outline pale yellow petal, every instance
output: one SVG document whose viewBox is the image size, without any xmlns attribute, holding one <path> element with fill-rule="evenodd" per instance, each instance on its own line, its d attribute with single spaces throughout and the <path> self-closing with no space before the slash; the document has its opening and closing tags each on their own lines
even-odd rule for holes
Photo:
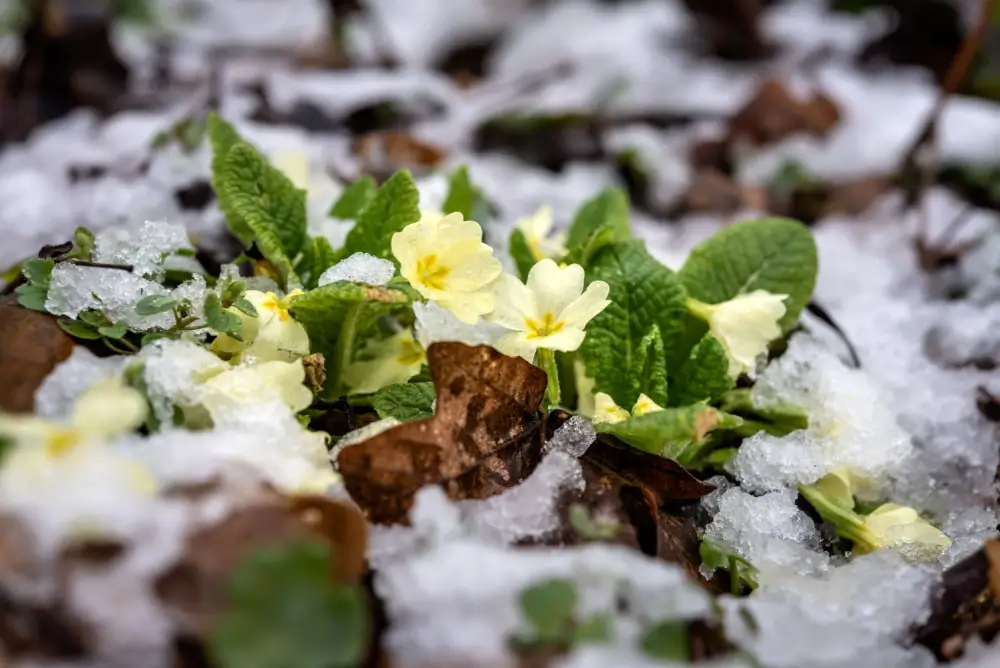
<svg viewBox="0 0 1000 668">
<path fill-rule="evenodd" d="M 422 228 L 420 222 L 410 224 L 392 236 L 390 244 L 392 252 L 401 267 L 401 274 L 412 282 L 413 278 L 408 273 L 412 274 L 415 272 L 416 264 L 420 249 Z"/>
<path fill-rule="evenodd" d="M 631 413 L 634 416 L 644 415 L 650 413 L 664 410 L 664 408 L 660 406 L 644 393 L 641 393 L 633 407 Z"/>
<path fill-rule="evenodd" d="M 142 394 L 133 388 L 126 386 L 123 379 L 119 377 L 109 377 L 94 384 L 79 396 L 74 404 L 70 421 L 73 427 L 89 435 L 100 437 L 111 437 L 135 429 L 143 423 L 147 414 L 147 403 Z"/>
<path fill-rule="evenodd" d="M 420 371 L 421 363 L 402 364 L 396 357 L 383 357 L 378 359 L 356 362 L 352 363 L 345 371 L 343 378 L 350 390 L 349 394 L 366 394 L 373 393 L 389 385 L 406 382 Z"/>
<path fill-rule="evenodd" d="M 537 350 L 537 339 L 530 339 L 522 332 L 512 332 L 501 337 L 495 342 L 494 347 L 503 354 L 513 357 L 521 357 L 533 363 Z"/>
<path fill-rule="evenodd" d="M 560 268 L 553 260 L 546 258 L 535 264 L 529 272 L 526 283 L 527 287 L 534 294 L 539 314 L 551 313 L 553 317 L 558 316 L 568 306 L 582 295 L 584 283 L 584 269 L 579 265 L 575 264 Z"/>
<path fill-rule="evenodd" d="M 450 311 L 461 321 L 467 324 L 475 324 L 480 317 L 492 312 L 494 308 L 494 295 L 489 289 L 469 293 L 461 292 L 448 293 L 445 298 L 440 299 L 437 303 Z"/>
<path fill-rule="evenodd" d="M 539 315 L 535 302 L 534 294 L 514 275 L 503 273 L 491 286 L 495 297 L 494 310 L 485 317 L 487 321 L 493 322 L 511 330 L 524 331 L 526 327 L 526 319 L 538 320 Z"/>
<path fill-rule="evenodd" d="M 546 336 L 535 338 L 537 347 L 565 352 L 569 352 L 577 350 L 582 343 L 585 337 L 585 331 L 572 327 L 565 327 L 557 332 Z"/>
<path fill-rule="evenodd" d="M 630 414 L 624 409 L 618 406 L 610 395 L 603 392 L 599 392 L 594 395 L 594 408 L 593 423 L 615 423 L 623 421 L 629 418 Z"/>
<path fill-rule="evenodd" d="M 283 401 L 294 414 L 306 408 L 312 403 L 313 397 L 312 392 L 304 385 L 305 371 L 301 361 L 294 362 L 267 362 L 253 367 L 260 376 L 279 390 Z"/>
<path fill-rule="evenodd" d="M 38 443 L 45 442 L 60 426 L 38 418 L 28 416 L 0 414 L 0 437 L 20 443 Z"/>
<path fill-rule="evenodd" d="M 593 281 L 579 298 L 568 304 L 558 315 L 558 320 L 565 323 L 569 326 L 581 329 L 585 329 L 588 323 L 612 303 L 607 299 L 610 289 L 607 283 L 603 281 Z"/>
</svg>

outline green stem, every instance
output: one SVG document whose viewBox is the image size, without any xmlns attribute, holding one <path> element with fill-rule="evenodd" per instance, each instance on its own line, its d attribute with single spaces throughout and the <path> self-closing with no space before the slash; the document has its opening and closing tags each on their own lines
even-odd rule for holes
<svg viewBox="0 0 1000 668">
<path fill-rule="evenodd" d="M 547 373 L 548 381 L 546 392 L 546 400 L 548 407 L 559 407 L 561 398 L 558 369 L 554 351 L 547 349 L 538 349 L 538 366 Z"/>
<path fill-rule="evenodd" d="M 798 491 L 814 508 L 824 521 L 829 522 L 834 528 L 838 535 L 851 541 L 860 552 L 871 552 L 881 548 L 877 539 L 866 527 L 860 515 L 834 502 L 810 485 L 799 485 Z"/>
<path fill-rule="evenodd" d="M 328 378 L 325 395 L 334 398 L 341 396 L 343 392 L 341 385 L 342 376 L 346 368 L 350 364 L 356 336 L 359 316 L 364 303 L 358 303 L 347 309 L 334 350 L 333 359 L 328 361 L 327 372 Z"/>
<path fill-rule="evenodd" d="M 729 555 L 728 558 L 729 565 L 730 585 L 731 594 L 738 597 L 742 592 L 741 576 L 740 571 L 741 565 L 738 559 L 733 555 Z"/>
<path fill-rule="evenodd" d="M 693 298 L 688 297 L 685 302 L 685 305 L 689 313 L 702 320 L 708 321 L 712 312 L 711 306 Z"/>
</svg>

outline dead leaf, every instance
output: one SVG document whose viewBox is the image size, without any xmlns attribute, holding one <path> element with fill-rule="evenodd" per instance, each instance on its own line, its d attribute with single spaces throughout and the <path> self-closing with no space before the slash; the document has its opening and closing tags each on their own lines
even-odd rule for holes
<svg viewBox="0 0 1000 668">
<path fill-rule="evenodd" d="M 315 533 L 325 538 L 332 545 L 334 557 L 334 577 L 339 581 L 357 581 L 365 574 L 366 566 L 367 525 L 364 518 L 357 508 L 344 502 L 322 495 L 293 495 L 289 501 L 289 509 Z"/>
<path fill-rule="evenodd" d="M 890 189 L 892 183 L 890 179 L 882 177 L 870 177 L 851 181 L 832 186 L 828 189 L 826 201 L 821 210 L 820 217 L 838 214 L 849 216 L 859 216 L 869 209 L 875 202 Z"/>
<path fill-rule="evenodd" d="M 521 481 L 539 461 L 544 431 L 541 420 L 535 419 L 547 384 L 546 373 L 519 357 L 508 357 L 487 346 L 470 346 L 454 342 L 432 343 L 427 352 L 428 364 L 436 391 L 436 413 L 429 419 L 404 423 L 357 445 L 348 446 L 338 455 L 338 468 L 352 497 L 375 523 L 404 523 L 415 492 L 426 484 L 441 484 L 452 499 L 485 498 Z"/>
<path fill-rule="evenodd" d="M 994 602 L 1000 606 L 1000 539 L 993 539 L 985 543 L 984 550 L 988 563 L 988 580 Z"/>
<path fill-rule="evenodd" d="M 363 172 L 377 174 L 391 174 L 400 169 L 405 168 L 417 171 L 424 171 L 438 167 L 442 164 L 446 156 L 444 149 L 424 141 L 406 132 L 393 130 L 386 130 L 366 133 L 355 139 L 354 151 L 361 163 Z"/>
<path fill-rule="evenodd" d="M 658 504 L 662 504 L 671 501 L 691 501 L 696 500 L 713 491 L 715 487 L 698 479 L 684 467 L 672 460 L 648 454 L 619 444 L 615 439 L 605 436 L 600 436 L 584 455 L 585 460 L 592 462 L 630 484 L 649 490 L 656 495 Z"/>
<path fill-rule="evenodd" d="M 713 168 L 702 168 L 695 173 L 691 183 L 683 197 L 683 207 L 686 212 L 729 214 L 742 210 L 746 204 L 744 190 L 729 176 Z"/>
<path fill-rule="evenodd" d="M 780 81 L 768 80 L 761 84 L 754 96 L 732 118 L 729 125 L 729 140 L 745 140 L 755 146 L 770 144 L 795 134 L 806 133 L 821 137 L 826 135 L 840 121 L 839 109 L 831 99 L 820 93 L 807 99 L 796 99 Z"/>
<path fill-rule="evenodd" d="M 62 330 L 52 316 L 22 307 L 17 303 L 15 294 L 0 300 L 0 376 L 4 381 L 0 389 L 0 410 L 15 413 L 33 412 L 35 391 L 41 383 L 58 364 L 69 357 L 75 344 L 71 336 Z"/>
</svg>

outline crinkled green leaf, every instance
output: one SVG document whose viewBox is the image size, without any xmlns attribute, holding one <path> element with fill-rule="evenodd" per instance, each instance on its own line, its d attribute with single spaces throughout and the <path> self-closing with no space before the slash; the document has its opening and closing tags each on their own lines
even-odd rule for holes
<svg viewBox="0 0 1000 668">
<path fill-rule="evenodd" d="M 627 194 L 619 188 L 610 187 L 606 189 L 594 198 L 586 202 L 577 213 L 568 231 L 566 244 L 571 253 L 588 243 L 592 236 L 603 228 L 611 229 L 612 234 L 611 242 L 625 242 L 631 238 L 631 230 L 629 220 L 629 202 Z"/>
<path fill-rule="evenodd" d="M 291 303 L 291 312 L 294 318 L 304 326 L 308 333 L 312 352 L 322 353 L 325 359 L 328 381 L 324 387 L 324 396 L 331 397 L 338 396 L 338 379 L 350 357 L 352 350 L 344 347 L 349 344 L 353 348 L 355 335 L 365 330 L 378 317 L 391 314 L 407 308 L 412 301 L 412 293 L 399 288 L 384 286 L 372 286 L 345 281 L 339 281 L 312 290 L 294 299 Z M 346 336 L 350 338 L 349 343 L 341 340 Z"/>
<path fill-rule="evenodd" d="M 773 435 L 782 436 L 797 430 L 808 428 L 808 414 L 800 407 L 787 404 L 774 404 L 766 406 L 757 406 L 753 400 L 751 390 L 744 388 L 739 388 L 727 392 L 720 397 L 719 402 L 720 410 L 742 417 L 748 422 Z"/>
<path fill-rule="evenodd" d="M 665 661 L 685 662 L 689 661 L 691 656 L 689 632 L 687 625 L 684 621 L 676 620 L 668 620 L 654 625 L 645 631 L 640 642 L 642 650 L 646 655 L 652 658 Z"/>
<path fill-rule="evenodd" d="M 216 192 L 219 206 L 225 217 L 230 230 L 247 248 L 253 243 L 254 237 L 253 231 L 246 222 L 234 209 L 231 202 L 227 199 L 221 196 L 222 184 L 228 177 L 226 166 L 226 160 L 231 148 L 244 141 L 233 126 L 213 111 L 209 116 L 207 121 L 208 135 L 212 150 L 212 160 L 211 167 L 213 188 Z"/>
<path fill-rule="evenodd" d="M 346 187 L 338 199 L 331 208 L 328 216 L 346 220 L 356 220 L 365 207 L 372 201 L 378 189 L 375 179 L 368 175 L 363 175 L 358 180 Z"/>
<path fill-rule="evenodd" d="M 442 207 L 442 212 L 446 214 L 460 212 L 465 220 L 477 220 L 476 216 L 484 209 L 481 191 L 471 182 L 466 165 L 462 165 L 451 174 L 449 182 L 449 189 Z"/>
<path fill-rule="evenodd" d="M 678 274 L 690 296 L 705 303 L 716 304 L 759 289 L 776 294 L 787 294 L 786 313 L 780 323 L 786 332 L 796 321 L 812 295 L 818 271 L 817 250 L 812 234 L 806 226 L 797 221 L 784 218 L 765 218 L 735 224 L 723 229 L 694 248 Z"/>
<path fill-rule="evenodd" d="M 323 272 L 337 262 L 337 254 L 326 237 L 313 237 L 307 245 L 301 268 L 299 272 L 306 281 L 306 285 L 311 288 L 316 287 Z"/>
<path fill-rule="evenodd" d="M 536 262 L 523 232 L 519 229 L 515 228 L 511 233 L 509 240 L 509 251 L 515 263 L 520 278 L 522 282 L 526 281 L 529 272 Z"/>
<path fill-rule="evenodd" d="M 662 339 L 658 327 L 654 324 L 638 345 L 634 359 L 635 366 L 630 374 L 637 379 L 639 392 L 645 394 L 656 403 L 661 406 L 666 406 L 668 401 L 667 371 Z"/>
<path fill-rule="evenodd" d="M 381 419 L 392 417 L 402 421 L 417 420 L 432 417 L 434 413 L 433 407 L 435 398 L 435 392 L 433 383 L 429 382 L 393 384 L 377 391 L 372 398 L 372 404 Z"/>
<path fill-rule="evenodd" d="M 246 315 L 252 317 L 257 317 L 258 313 L 255 306 L 249 300 L 244 297 L 240 297 L 233 301 L 232 306 Z"/>
<path fill-rule="evenodd" d="M 287 287 L 298 287 L 299 280 L 292 270 L 292 261 L 302 249 L 306 239 L 307 216 L 305 191 L 295 187 L 288 177 L 272 166 L 262 154 L 248 144 L 240 143 L 230 149 L 219 177 L 219 200 L 226 202 L 227 210 L 242 220 L 253 233 L 254 240 L 264 257 L 277 268 Z"/>
<path fill-rule="evenodd" d="M 684 288 L 674 273 L 654 259 L 646 250 L 641 240 L 610 245 L 597 255 L 588 271 L 588 280 L 603 280 L 610 285 L 610 305 L 587 325 L 587 334 L 579 352 L 586 366 L 587 374 L 595 380 L 595 391 L 603 391 L 612 396 L 618 405 L 631 407 L 640 393 L 640 378 L 628 372 L 637 368 L 641 341 L 654 326 L 658 327 L 664 352 L 668 354 L 674 338 L 681 329 L 686 310 Z"/>
<path fill-rule="evenodd" d="M 75 338 L 87 340 L 99 340 L 103 336 L 94 328 L 81 322 L 74 320 L 67 320 L 61 319 L 56 322 L 62 329 Z"/>
<path fill-rule="evenodd" d="M 571 580 L 555 578 L 530 586 L 522 591 L 520 597 L 520 606 L 524 616 L 534 629 L 537 641 L 545 642 L 562 640 L 564 636 L 569 630 L 578 598 L 577 584 Z"/>
<path fill-rule="evenodd" d="M 18 302 L 22 307 L 41 312 L 46 312 L 45 305 L 47 298 L 48 288 L 38 285 L 33 285 L 29 283 L 18 286 L 14 291 L 18 296 Z"/>
<path fill-rule="evenodd" d="M 670 406 L 683 406 L 704 401 L 713 401 L 727 391 L 733 386 L 733 380 L 728 373 L 729 363 L 724 349 L 711 333 L 706 333 L 692 351 L 688 359 L 672 378 L 670 402 Z"/>
<path fill-rule="evenodd" d="M 739 421 L 739 419 L 727 416 L 716 409 L 705 405 L 696 405 L 677 408 L 671 408 L 631 417 L 621 422 L 613 423 L 600 422 L 595 424 L 595 430 L 599 433 L 608 434 L 640 450 L 665 458 L 681 461 L 689 448 L 703 444 L 711 431 L 718 427 Z"/>
<path fill-rule="evenodd" d="M 592 259 L 601 249 L 615 242 L 618 233 L 615 228 L 607 226 L 602 226 L 596 230 L 579 245 L 573 248 L 568 254 L 565 261 L 572 264 L 579 264 L 585 268 L 589 267 Z"/>
<path fill-rule="evenodd" d="M 419 200 L 419 192 L 408 170 L 401 170 L 387 180 L 360 214 L 355 225 L 348 234 L 344 246 L 337 254 L 337 260 L 342 259 L 358 252 L 364 252 L 381 258 L 393 260 L 390 244 L 393 234 L 420 219 Z"/>
<path fill-rule="evenodd" d="M 155 295 L 148 295 L 139 300 L 136 304 L 135 310 L 138 315 L 145 316 L 152 315 L 172 310 L 178 304 L 178 300 L 174 299 L 167 295 L 153 294 Z"/>
<path fill-rule="evenodd" d="M 47 288 L 49 284 L 50 277 L 55 264 L 54 260 L 48 259 L 40 259 L 34 258 L 24 262 L 21 268 L 25 278 L 31 285 Z"/>
<path fill-rule="evenodd" d="M 230 582 L 227 611 L 210 632 L 211 652 L 222 668 L 352 668 L 363 665 L 367 651 L 370 624 L 363 591 L 356 585 L 331 582 L 329 547 L 315 542 L 300 542 L 262 548 L 237 567 Z"/>
</svg>

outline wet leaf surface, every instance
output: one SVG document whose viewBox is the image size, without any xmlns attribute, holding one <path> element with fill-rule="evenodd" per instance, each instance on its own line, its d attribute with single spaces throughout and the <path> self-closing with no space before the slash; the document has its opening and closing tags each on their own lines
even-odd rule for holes
<svg viewBox="0 0 1000 668">
<path fill-rule="evenodd" d="M 404 523 L 415 492 L 427 484 L 441 484 L 452 499 L 486 498 L 523 480 L 539 461 L 544 434 L 543 423 L 536 417 L 547 384 L 546 374 L 523 359 L 504 356 L 488 346 L 469 346 L 460 343 L 440 342 L 431 345 L 427 352 L 428 364 L 436 392 L 436 412 L 433 418 L 402 424 L 361 443 L 347 447 L 338 456 L 338 466 L 352 498 L 364 509 L 371 521 L 379 523 Z"/>
</svg>

